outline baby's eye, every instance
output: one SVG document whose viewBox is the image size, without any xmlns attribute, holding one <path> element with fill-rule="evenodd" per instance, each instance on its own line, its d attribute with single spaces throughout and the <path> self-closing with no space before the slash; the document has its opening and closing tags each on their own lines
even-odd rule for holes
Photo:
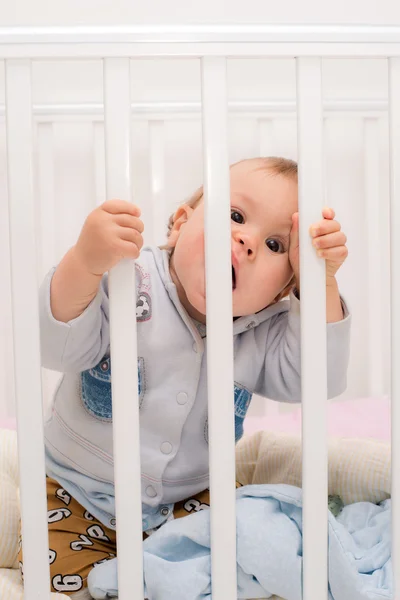
<svg viewBox="0 0 400 600">
<path fill-rule="evenodd" d="M 231 220 L 239 224 L 243 224 L 244 223 L 244 219 L 243 217 L 238 211 L 232 210 L 231 213 Z"/>
<path fill-rule="evenodd" d="M 271 238 L 270 238 L 266 240 L 266 244 L 267 246 L 272 252 L 277 253 L 282 253 L 284 252 L 284 248 L 281 242 L 278 240 Z"/>
</svg>

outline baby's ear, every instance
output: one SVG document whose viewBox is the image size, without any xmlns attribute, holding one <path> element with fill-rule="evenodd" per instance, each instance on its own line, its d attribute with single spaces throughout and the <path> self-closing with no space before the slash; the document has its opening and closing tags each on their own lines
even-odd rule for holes
<svg viewBox="0 0 400 600">
<path fill-rule="evenodd" d="M 193 212 L 193 208 L 192 208 L 186 204 L 184 204 L 179 207 L 174 215 L 173 222 L 168 239 L 168 246 L 172 248 L 175 247 L 179 237 L 182 225 L 184 225 L 188 220 Z"/>
</svg>

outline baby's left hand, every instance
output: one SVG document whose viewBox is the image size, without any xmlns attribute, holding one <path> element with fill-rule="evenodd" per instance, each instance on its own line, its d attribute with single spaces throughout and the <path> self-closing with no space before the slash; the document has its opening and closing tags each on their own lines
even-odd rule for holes
<svg viewBox="0 0 400 600">
<path fill-rule="evenodd" d="M 341 226 L 339 222 L 335 220 L 335 212 L 330 208 L 324 208 L 322 212 L 323 220 L 313 224 L 310 228 L 310 235 L 312 239 L 312 243 L 317 252 L 318 256 L 325 259 L 326 263 L 326 272 L 327 284 L 334 278 L 338 270 L 346 259 L 348 254 L 348 250 L 346 246 L 347 237 L 341 230 Z M 298 230 L 298 212 L 292 216 L 293 222 L 292 230 L 290 238 L 289 259 L 293 269 L 297 284 L 299 286 L 299 253 Z"/>
</svg>

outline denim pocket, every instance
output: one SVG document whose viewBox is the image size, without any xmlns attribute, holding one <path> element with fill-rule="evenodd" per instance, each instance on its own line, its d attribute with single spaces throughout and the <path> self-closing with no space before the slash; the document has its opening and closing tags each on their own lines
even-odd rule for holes
<svg viewBox="0 0 400 600">
<path fill-rule="evenodd" d="M 252 393 L 245 388 L 235 383 L 234 386 L 234 400 L 235 422 L 235 441 L 238 442 L 243 435 L 243 427 L 244 419 L 247 413 L 252 397 Z M 204 432 L 204 438 L 207 443 L 209 442 L 208 423 L 208 416 L 205 423 Z"/>
<path fill-rule="evenodd" d="M 234 396 L 235 418 L 235 440 L 238 441 L 243 435 L 243 427 L 244 419 L 247 413 L 252 397 L 252 395 L 249 390 L 235 383 L 234 388 Z"/>
<path fill-rule="evenodd" d="M 104 357 L 100 363 L 93 368 L 81 373 L 81 380 L 82 400 L 87 411 L 93 416 L 102 420 L 112 421 L 112 403 L 111 380 L 111 361 L 110 357 Z M 138 357 L 138 384 L 139 406 L 140 408 L 143 401 L 145 389 L 145 379 L 144 358 Z"/>
</svg>

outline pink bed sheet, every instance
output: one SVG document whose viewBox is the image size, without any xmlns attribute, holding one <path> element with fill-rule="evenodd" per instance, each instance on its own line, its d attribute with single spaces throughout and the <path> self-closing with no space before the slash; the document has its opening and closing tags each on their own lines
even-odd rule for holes
<svg viewBox="0 0 400 600">
<path fill-rule="evenodd" d="M 328 408 L 328 435 L 332 437 L 373 438 L 378 440 L 390 442 L 390 429 L 391 425 L 390 408 L 390 401 L 388 397 L 381 397 L 373 398 L 369 397 L 339 402 L 330 402 Z M 244 430 L 247 435 L 259 430 L 267 430 L 284 433 L 295 434 L 301 434 L 301 407 L 299 406 L 293 412 L 276 414 L 259 417 L 248 417 L 244 423 Z"/>
<path fill-rule="evenodd" d="M 16 420 L 12 418 L 0 418 L 0 429 L 12 429 L 12 430 L 16 429 Z"/>
</svg>

